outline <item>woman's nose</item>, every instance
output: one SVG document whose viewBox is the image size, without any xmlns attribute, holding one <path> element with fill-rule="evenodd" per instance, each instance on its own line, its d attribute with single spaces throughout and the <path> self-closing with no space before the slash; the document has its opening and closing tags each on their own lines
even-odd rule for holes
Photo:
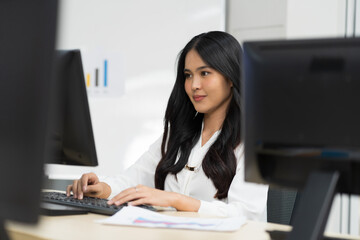
<svg viewBox="0 0 360 240">
<path fill-rule="evenodd" d="M 192 86 L 192 90 L 196 90 L 201 88 L 201 81 L 200 77 L 195 76 L 193 77 Z"/>
</svg>

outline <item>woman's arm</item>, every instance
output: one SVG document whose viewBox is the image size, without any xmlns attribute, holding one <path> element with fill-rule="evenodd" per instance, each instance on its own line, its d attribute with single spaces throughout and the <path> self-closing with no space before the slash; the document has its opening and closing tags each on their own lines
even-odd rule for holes
<svg viewBox="0 0 360 240">
<path fill-rule="evenodd" d="M 150 146 L 149 150 L 142 155 L 135 164 L 125 171 L 117 175 L 100 179 L 98 177 L 95 173 L 89 173 L 83 174 L 79 180 L 75 180 L 72 185 L 68 186 L 66 191 L 68 196 L 73 193 L 75 198 L 81 199 L 85 196 L 104 198 L 112 198 L 123 190 L 138 184 L 146 185 L 150 187 L 154 187 L 154 175 L 156 167 L 161 157 L 161 144 L 162 136 L 157 141 Z"/>
<path fill-rule="evenodd" d="M 211 201 L 202 201 L 199 210 L 200 213 L 206 213 L 212 215 L 227 217 L 244 216 L 250 220 L 267 221 L 267 199 L 268 187 L 267 185 L 245 182 L 244 177 L 244 163 L 243 146 L 241 145 L 235 150 L 235 154 L 238 160 L 237 170 L 228 192 L 228 197 L 226 201 L 222 201 L 215 199 Z"/>
<path fill-rule="evenodd" d="M 260 221 L 267 221 L 267 198 L 268 186 L 259 184 L 243 182 L 239 184 L 230 189 L 227 202 L 222 201 L 214 199 L 213 201 L 202 201 L 198 212 L 216 216 L 227 217 L 231 217 L 244 216 L 246 219 Z M 233 181 L 234 184 L 238 181 Z"/>
<path fill-rule="evenodd" d="M 149 187 L 142 185 L 136 185 L 138 186 L 126 189 L 117 195 L 107 203 L 110 204 L 120 205 L 126 202 L 129 204 L 134 206 L 144 204 L 148 204 L 156 206 L 169 207 L 173 207 L 180 211 L 190 211 L 197 212 L 200 207 L 200 200 L 195 199 L 178 193 L 173 192 L 169 192 Z"/>
<path fill-rule="evenodd" d="M 125 189 L 133 187 L 139 184 L 154 188 L 154 176 L 157 165 L 161 158 L 161 149 L 162 135 L 150 146 L 148 150 L 129 168 L 122 172 L 117 175 L 109 177 L 102 178 L 100 181 L 105 183 L 110 186 L 111 192 L 109 197 L 107 198 L 111 199 Z"/>
</svg>

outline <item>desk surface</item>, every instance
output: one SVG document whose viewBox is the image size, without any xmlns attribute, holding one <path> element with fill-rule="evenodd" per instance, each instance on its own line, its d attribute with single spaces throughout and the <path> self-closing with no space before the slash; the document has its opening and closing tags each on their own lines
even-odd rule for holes
<svg viewBox="0 0 360 240">
<path fill-rule="evenodd" d="M 46 216 L 41 216 L 38 224 L 34 226 L 25 225 L 11 222 L 6 223 L 6 228 L 8 231 L 11 239 L 31 240 L 38 239 L 112 239 L 116 238 L 127 239 L 142 239 L 157 240 L 161 239 L 182 240 L 186 239 L 207 240 L 228 240 L 232 239 L 271 240 L 265 230 L 290 230 L 292 227 L 276 224 L 249 221 L 238 230 L 234 232 L 218 232 L 204 231 L 184 230 L 172 229 L 150 228 L 137 227 L 115 226 L 105 225 L 93 222 L 107 217 L 102 215 L 94 214 L 88 214 L 84 215 L 59 216 L 54 217 Z M 202 217 L 198 213 L 180 212 L 163 212 L 166 214 L 178 216 L 195 217 Z M 357 238 L 348 238 L 352 240 Z"/>
</svg>

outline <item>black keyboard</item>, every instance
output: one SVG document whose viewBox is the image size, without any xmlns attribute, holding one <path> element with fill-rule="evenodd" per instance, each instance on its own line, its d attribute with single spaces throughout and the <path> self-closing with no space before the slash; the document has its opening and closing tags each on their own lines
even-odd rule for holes
<svg viewBox="0 0 360 240">
<path fill-rule="evenodd" d="M 125 206 L 127 206 L 127 203 L 120 205 L 121 206 L 109 205 L 107 203 L 108 199 L 103 199 L 91 197 L 84 196 L 81 200 L 74 198 L 73 196 L 67 197 L 66 194 L 58 192 L 42 192 L 42 201 L 45 202 L 52 203 L 69 206 L 85 209 L 89 212 L 107 215 L 112 215 L 123 208 Z M 149 210 L 156 211 L 156 209 L 149 205 L 140 205 L 136 207 L 144 208 Z"/>
</svg>

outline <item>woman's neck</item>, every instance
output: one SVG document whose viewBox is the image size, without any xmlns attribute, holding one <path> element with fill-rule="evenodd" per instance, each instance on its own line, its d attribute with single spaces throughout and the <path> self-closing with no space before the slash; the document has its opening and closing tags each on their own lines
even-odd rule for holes
<svg viewBox="0 0 360 240">
<path fill-rule="evenodd" d="M 223 124 L 223 122 L 225 118 L 225 114 L 221 115 L 210 115 L 210 116 L 205 114 L 204 117 L 204 124 L 202 132 L 202 140 L 201 144 L 202 146 L 205 145 L 208 140 L 212 137 L 214 133 L 220 130 Z"/>
<path fill-rule="evenodd" d="M 213 134 L 221 129 L 226 116 L 229 105 L 232 98 L 232 95 L 230 95 L 216 110 L 211 112 L 207 113 L 204 114 L 204 124 L 202 132 L 202 146 L 211 138 Z"/>
</svg>

